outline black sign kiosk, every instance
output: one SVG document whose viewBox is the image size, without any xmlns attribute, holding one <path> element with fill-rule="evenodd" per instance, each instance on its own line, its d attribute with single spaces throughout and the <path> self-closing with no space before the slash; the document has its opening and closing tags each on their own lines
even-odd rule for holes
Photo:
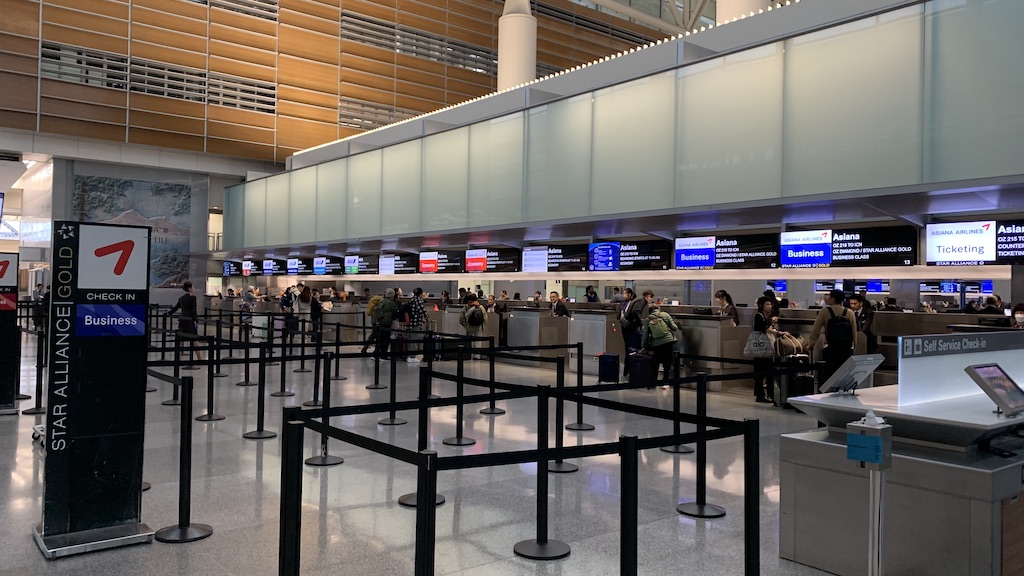
<svg viewBox="0 0 1024 576">
<path fill-rule="evenodd" d="M 141 500 L 147 351 L 146 314 L 148 303 L 150 228 L 54 221 L 51 304 L 48 322 L 49 348 L 45 459 L 42 522 L 34 527 L 34 536 L 45 557 L 51 558 L 152 541 L 153 531 L 141 521 Z"/>
<path fill-rule="evenodd" d="M 0 253 L 0 415 L 16 415 L 18 411 L 16 403 L 20 380 L 21 342 L 21 335 L 17 325 L 17 293 L 18 253 Z"/>
</svg>

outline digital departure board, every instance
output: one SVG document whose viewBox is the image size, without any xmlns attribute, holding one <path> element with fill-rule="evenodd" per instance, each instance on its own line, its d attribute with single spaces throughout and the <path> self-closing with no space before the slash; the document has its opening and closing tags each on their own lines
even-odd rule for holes
<svg viewBox="0 0 1024 576">
<path fill-rule="evenodd" d="M 279 275 L 287 275 L 287 260 L 271 259 L 264 259 L 262 262 L 262 272 L 264 276 Z"/>
<path fill-rule="evenodd" d="M 242 263 L 237 261 L 223 261 L 223 277 L 229 277 L 242 276 Z"/>
<path fill-rule="evenodd" d="M 547 272 L 553 272 L 584 271 L 588 270 L 589 258 L 588 244 L 580 244 L 578 245 L 549 245 L 547 256 Z"/>
<path fill-rule="evenodd" d="M 523 272 L 548 272 L 548 246 L 530 246 L 524 248 L 522 252 L 522 264 L 521 268 Z"/>
<path fill-rule="evenodd" d="M 714 268 L 719 269 L 744 269 L 779 268 L 779 236 L 775 234 L 755 234 L 739 236 L 717 236 L 715 243 L 715 261 Z"/>
<path fill-rule="evenodd" d="M 599 242 L 589 244 L 588 249 L 588 270 L 597 272 L 612 271 L 619 271 L 619 254 L 620 246 L 619 242 Z"/>
<path fill-rule="evenodd" d="M 258 276 L 262 275 L 262 263 L 260 262 L 249 260 L 242 260 L 242 276 L 246 277 L 251 276 Z"/>
<path fill-rule="evenodd" d="M 470 249 L 465 251 L 464 268 L 466 272 L 516 272 L 520 271 L 521 254 L 519 250 L 512 248 L 493 248 L 489 249 Z M 546 251 L 545 249 L 544 269 L 546 272 Z"/>
<path fill-rule="evenodd" d="M 309 275 L 314 273 L 313 266 L 313 258 L 290 258 L 286 260 L 287 272 L 288 275 Z"/>
<path fill-rule="evenodd" d="M 424 273 L 459 273 L 463 272 L 463 253 L 452 251 L 430 251 L 430 252 L 420 252 L 418 262 L 419 272 Z"/>
<path fill-rule="evenodd" d="M 1000 221 L 997 223 L 996 236 L 996 257 L 997 263 L 1012 265 L 1024 264 L 1024 221 L 1020 220 L 1014 221 Z"/>
<path fill-rule="evenodd" d="M 917 264 L 918 252 L 918 233 L 914 227 L 906 226 L 832 230 L 832 242 L 831 267 L 868 266 L 909 266 Z"/>
<path fill-rule="evenodd" d="M 679 270 L 709 270 L 715 267 L 716 259 L 715 236 L 705 236 L 701 237 L 695 237 L 675 238 L 674 253 L 675 268 Z"/>
<path fill-rule="evenodd" d="M 346 255 L 344 259 L 344 272 L 346 275 L 367 274 L 376 274 L 380 273 L 380 267 L 379 256 L 375 255 Z"/>
<path fill-rule="evenodd" d="M 671 269 L 673 247 L 671 242 L 666 240 L 651 240 L 653 241 L 619 242 L 619 270 L 624 271 L 649 270 L 666 270 Z"/>
<path fill-rule="evenodd" d="M 313 258 L 313 273 L 316 275 L 329 275 L 342 274 L 344 271 L 344 258 L 332 256 L 317 256 Z"/>
</svg>

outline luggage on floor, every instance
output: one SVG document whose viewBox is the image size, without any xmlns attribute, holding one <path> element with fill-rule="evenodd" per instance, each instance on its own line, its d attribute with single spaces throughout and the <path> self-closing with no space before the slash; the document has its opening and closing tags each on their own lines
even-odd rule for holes
<svg viewBox="0 0 1024 576">
<path fill-rule="evenodd" d="M 618 383 L 619 379 L 619 356 L 616 354 L 603 353 L 598 356 L 599 367 L 598 382 Z"/>
<path fill-rule="evenodd" d="M 630 385 L 641 386 L 654 386 L 656 382 L 658 366 L 653 355 L 640 353 L 627 356 L 627 361 L 629 369 L 628 381 Z"/>
<path fill-rule="evenodd" d="M 781 358 L 778 364 L 779 371 L 776 375 L 775 381 L 774 402 L 776 406 L 784 407 L 788 406 L 788 398 L 793 397 L 815 394 L 815 366 L 811 362 L 808 354 L 793 354 Z"/>
</svg>

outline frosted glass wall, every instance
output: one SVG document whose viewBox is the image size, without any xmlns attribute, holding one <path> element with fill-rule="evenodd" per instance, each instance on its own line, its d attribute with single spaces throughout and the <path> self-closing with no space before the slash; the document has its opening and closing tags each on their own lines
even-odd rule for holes
<svg viewBox="0 0 1024 576">
<path fill-rule="evenodd" d="M 1017 0 L 937 0 L 691 65 L 392 146 L 234 188 L 226 194 L 225 247 L 232 248 L 335 241 L 574 219 L 593 219 L 633 212 L 666 211 L 742 202 L 1024 174 L 1024 35 L 1017 31 L 1024 18 L 1024 2 Z"/>
</svg>

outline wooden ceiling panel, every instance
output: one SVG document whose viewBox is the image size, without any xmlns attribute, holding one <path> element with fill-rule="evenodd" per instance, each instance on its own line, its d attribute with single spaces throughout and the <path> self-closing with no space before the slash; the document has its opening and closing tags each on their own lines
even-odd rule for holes
<svg viewBox="0 0 1024 576">
<path fill-rule="evenodd" d="M 446 86 L 446 78 L 442 75 L 432 74 L 421 71 L 402 67 L 398 67 L 396 76 L 398 80 L 415 83 L 442 89 Z"/>
<path fill-rule="evenodd" d="M 75 46 L 109 52 L 116 54 L 128 54 L 128 39 L 123 37 L 116 37 L 44 23 L 42 27 L 42 38 L 48 41 Z"/>
<path fill-rule="evenodd" d="M 164 114 L 200 119 L 205 118 L 206 112 L 206 104 L 199 102 L 187 101 L 182 99 L 157 96 L 132 91 L 130 95 L 130 108 L 134 111 L 149 111 Z"/>
<path fill-rule="evenodd" d="M 45 132 L 87 138 L 100 139 L 121 142 L 125 142 L 125 127 L 122 125 L 106 124 L 42 115 L 39 119 L 39 128 L 41 132 Z"/>
<path fill-rule="evenodd" d="M 129 20 L 129 2 L 120 0 L 45 0 L 44 4 L 47 5 L 63 7 L 122 20 Z"/>
<path fill-rule="evenodd" d="M 319 18 L 336 22 L 340 22 L 340 0 L 321 1 L 301 0 L 280 0 L 279 7 L 281 12 L 288 11 L 305 14 Z"/>
<path fill-rule="evenodd" d="M 342 70 L 341 81 L 342 84 L 354 84 L 384 91 L 394 91 L 396 86 L 396 79 L 391 75 L 381 75 L 348 69 Z"/>
<path fill-rule="evenodd" d="M 279 39 L 278 48 L 280 53 L 296 56 L 332 65 L 336 67 L 339 60 L 339 41 L 337 36 L 330 36 L 283 24 L 279 28 Z"/>
<path fill-rule="evenodd" d="M 198 36 L 179 32 L 171 29 L 157 28 L 152 26 L 133 23 L 132 28 L 132 39 L 133 45 L 137 42 L 143 42 L 163 47 L 172 47 L 179 51 L 188 51 L 200 56 L 204 65 L 186 64 L 198 68 L 205 68 L 205 56 L 207 52 L 207 37 L 203 36 Z M 184 62 L 168 61 L 169 62 L 185 64 Z"/>
<path fill-rule="evenodd" d="M 43 3 L 43 23 L 53 24 L 70 28 L 85 30 L 112 36 L 127 37 L 128 33 L 128 21 L 121 19 L 116 19 L 103 16 L 65 8 Z"/>
<path fill-rule="evenodd" d="M 165 132 L 136 127 L 130 127 L 128 130 L 128 142 L 146 145 L 167 147 L 194 151 L 200 152 L 204 151 L 204 137 L 198 136 Z"/>
<path fill-rule="evenodd" d="M 0 70 L 27 75 L 36 76 L 38 72 L 38 58 L 14 54 L 0 53 Z"/>
<path fill-rule="evenodd" d="M 39 49 L 39 43 L 38 38 L 28 38 L 4 33 L 0 32 L 0 52 L 23 55 L 28 56 L 34 59 L 38 59 Z"/>
<path fill-rule="evenodd" d="M 132 12 L 132 23 L 162 29 L 172 30 L 201 37 L 205 40 L 208 34 L 208 24 L 205 18 L 201 20 L 186 17 L 176 14 L 135 6 Z"/>
<path fill-rule="evenodd" d="M 35 112 L 37 103 L 37 91 L 38 81 L 36 77 L 9 73 L 0 71 L 0 86 L 5 87 L 0 92 L 0 108 L 28 112 Z"/>
<path fill-rule="evenodd" d="M 36 130 L 37 116 L 34 112 L 23 112 L 3 110 L 4 104 L 4 99 L 0 95 L 0 127 L 32 131 Z"/>
<path fill-rule="evenodd" d="M 317 107 L 290 101 L 280 100 L 277 106 L 277 112 L 279 116 L 287 116 L 335 124 L 338 122 L 338 107 L 337 102 L 332 108 Z"/>
<path fill-rule="evenodd" d="M 126 109 L 121 107 L 114 107 L 42 97 L 40 101 L 40 114 L 83 120 L 123 125 L 126 123 Z"/>
<path fill-rule="evenodd" d="M 207 126 L 207 134 L 209 138 L 219 138 L 229 140 L 236 140 L 268 145 L 273 145 L 275 140 L 275 130 L 262 129 L 235 123 L 229 123 L 210 121 Z"/>
<path fill-rule="evenodd" d="M 271 37 L 275 35 L 277 22 L 215 7 L 211 7 L 209 11 L 211 25 L 215 23 L 230 28 L 244 30 Z"/>
<path fill-rule="evenodd" d="M 134 11 L 140 8 L 146 8 L 173 14 L 186 18 L 190 18 L 199 21 L 204 22 L 208 22 L 208 9 L 207 5 L 187 0 L 132 0 L 133 18 L 134 20 Z M 65 0 L 68 1 L 78 2 L 80 0 Z"/>
<path fill-rule="evenodd" d="M 181 50 L 163 45 L 146 43 L 138 40 L 132 40 L 132 58 L 138 58 L 182 66 L 202 70 L 206 68 L 207 58 L 205 53 Z"/>
<path fill-rule="evenodd" d="M 248 127 L 268 129 L 273 130 L 276 124 L 276 120 L 275 115 L 246 110 L 231 107 L 212 105 L 207 106 L 207 116 L 210 121 L 241 125 Z"/>
<path fill-rule="evenodd" d="M 255 64 L 267 67 L 276 67 L 277 61 L 277 56 L 276 52 L 272 51 L 263 50 L 247 46 L 211 39 L 209 43 L 209 52 L 211 56 L 220 57 L 226 59 Z"/>
<path fill-rule="evenodd" d="M 272 66 L 263 66 L 226 58 L 211 56 L 208 61 L 209 70 L 212 72 L 218 72 L 235 76 L 269 82 L 277 82 L 277 70 Z"/>
<path fill-rule="evenodd" d="M 98 104 L 123 108 L 127 106 L 128 94 L 125 90 L 120 90 L 60 81 L 44 78 L 39 83 L 41 96 L 50 97 L 66 100 Z"/>
<path fill-rule="evenodd" d="M 274 146 L 212 138 L 208 138 L 206 152 L 212 154 L 218 154 L 227 156 L 251 158 L 269 161 L 274 161 L 274 153 L 275 151 Z"/>
<path fill-rule="evenodd" d="M 211 22 L 210 27 L 210 38 L 226 42 L 260 49 L 272 52 L 276 52 L 277 48 L 277 43 L 276 34 L 269 35 L 227 25 L 215 22 Z"/>
<path fill-rule="evenodd" d="M 445 65 L 441 63 L 412 56 L 405 54 L 394 54 L 396 64 L 411 69 L 417 69 L 436 74 L 444 74 L 445 69 Z"/>
<path fill-rule="evenodd" d="M 133 127 L 150 128 L 155 130 L 179 133 L 193 134 L 201 136 L 205 134 L 205 119 L 197 119 L 132 109 L 129 114 L 128 124 Z"/>
<path fill-rule="evenodd" d="M 372 1 L 358 0 L 344 0 L 343 10 L 383 20 L 389 22 L 395 22 L 396 17 L 395 0 L 391 0 L 388 2 L 377 0 Z"/>
<path fill-rule="evenodd" d="M 0 19 L 0 31 L 10 34 L 26 37 L 39 38 L 39 3 L 25 0 L 4 0 L 4 18 Z"/>
<path fill-rule="evenodd" d="M 338 74 L 336 66 L 314 62 L 281 54 L 278 60 L 278 84 L 289 85 L 329 93 L 337 93 L 337 84 Z"/>
<path fill-rule="evenodd" d="M 284 116 L 278 116 L 278 137 L 277 142 L 280 147 L 303 149 L 332 141 L 337 139 L 338 131 L 337 119 L 330 123 L 312 121 Z"/>
<path fill-rule="evenodd" d="M 418 16 L 442 22 L 446 21 L 446 11 L 443 6 L 435 2 L 431 3 L 414 0 L 398 0 L 398 10 L 400 14 L 406 13 L 418 15 Z"/>
<path fill-rule="evenodd" d="M 333 18 L 326 19 L 319 17 L 290 10 L 281 9 L 279 12 L 279 24 L 293 26 L 300 29 L 318 32 L 336 38 L 340 35 L 340 13 L 336 10 Z"/>
<path fill-rule="evenodd" d="M 282 85 L 278 87 L 277 95 L 279 100 L 284 100 L 316 106 L 323 108 L 337 107 L 338 103 L 338 97 L 336 93 L 328 94 L 314 91 L 306 90 L 295 87 Z"/>
</svg>

